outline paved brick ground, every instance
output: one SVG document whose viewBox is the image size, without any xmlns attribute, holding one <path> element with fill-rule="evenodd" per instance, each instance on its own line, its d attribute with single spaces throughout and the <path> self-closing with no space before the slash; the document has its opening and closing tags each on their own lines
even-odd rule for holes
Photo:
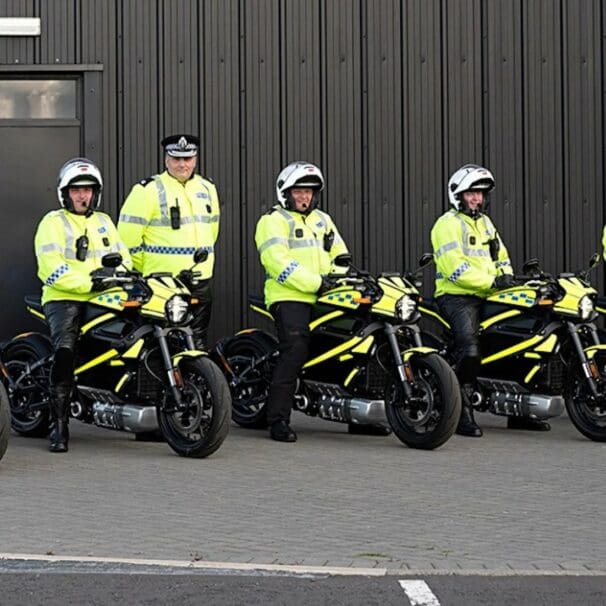
<svg viewBox="0 0 606 606">
<path fill-rule="evenodd" d="M 483 439 L 454 438 L 436 452 L 420 452 L 403 447 L 396 438 L 349 436 L 343 426 L 296 415 L 293 420 L 300 440 L 294 445 L 271 442 L 264 432 L 246 431 L 234 426 L 221 449 L 205 461 L 178 458 L 164 443 L 136 443 L 132 436 L 73 423 L 69 454 L 52 456 L 46 450 L 46 441 L 12 436 L 7 453 L 0 464 L 0 552 L 11 553 L 144 558 L 357 567 L 379 567 L 391 570 L 539 570 L 606 571 L 606 530 L 601 517 L 605 505 L 604 476 L 606 445 L 585 440 L 565 418 L 555 419 L 550 434 L 507 431 L 503 419 L 485 415 L 479 418 L 486 432 Z"/>
</svg>

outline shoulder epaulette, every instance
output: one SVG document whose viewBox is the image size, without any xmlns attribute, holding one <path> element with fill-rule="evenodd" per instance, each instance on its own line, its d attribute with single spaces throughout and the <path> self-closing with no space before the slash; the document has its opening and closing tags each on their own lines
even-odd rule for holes
<svg viewBox="0 0 606 606">
<path fill-rule="evenodd" d="M 154 181 L 154 177 L 149 177 L 139 181 L 138 184 L 144 187 L 145 187 L 150 183 Z"/>
<path fill-rule="evenodd" d="M 265 214 L 270 215 L 275 212 L 278 211 L 279 208 L 278 205 L 274 205 L 276 206 L 272 206 Z"/>
</svg>

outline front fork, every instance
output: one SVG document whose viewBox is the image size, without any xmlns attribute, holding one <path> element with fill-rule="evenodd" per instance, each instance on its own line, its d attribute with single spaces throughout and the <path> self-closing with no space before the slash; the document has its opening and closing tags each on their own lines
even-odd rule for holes
<svg viewBox="0 0 606 606">
<path fill-rule="evenodd" d="M 591 393 L 595 398 L 599 397 L 598 383 L 601 379 L 600 371 L 594 359 L 588 357 L 583 347 L 579 333 L 579 327 L 571 322 L 567 322 L 567 327 L 581 364 L 582 369 L 590 389 Z M 583 325 L 589 326 L 594 344 L 598 345 L 600 344 L 595 325 Z"/>
<path fill-rule="evenodd" d="M 397 338 L 397 328 L 393 325 L 389 323 L 385 323 L 385 332 L 392 351 L 397 373 L 404 392 L 405 397 L 407 400 L 412 398 L 413 394 L 409 380 L 412 380 L 412 373 L 409 365 L 404 362 Z"/>
<path fill-rule="evenodd" d="M 183 383 L 180 371 L 178 367 L 173 365 L 168 345 L 167 335 L 176 329 L 164 329 L 158 326 L 154 326 L 154 335 L 158 341 L 164 366 L 170 389 L 177 407 L 182 406 L 182 391 Z M 192 331 L 185 329 L 178 329 L 185 337 L 185 341 L 189 350 L 195 350 L 195 345 Z"/>
</svg>

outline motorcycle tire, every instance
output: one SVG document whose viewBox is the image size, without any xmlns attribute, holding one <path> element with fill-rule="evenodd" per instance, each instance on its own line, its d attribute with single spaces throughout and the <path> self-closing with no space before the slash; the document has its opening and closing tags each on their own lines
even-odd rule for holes
<svg viewBox="0 0 606 606">
<path fill-rule="evenodd" d="M 433 450 L 444 444 L 454 434 L 461 412 L 461 398 L 458 380 L 453 370 L 441 356 L 435 354 L 413 356 L 409 361 L 415 378 L 415 400 L 407 401 L 403 396 L 403 389 L 398 378 L 394 377 L 387 385 L 385 396 L 386 416 L 395 435 L 408 447 L 426 450 Z"/>
<path fill-rule="evenodd" d="M 10 431 L 10 410 L 8 396 L 2 384 L 0 382 L 0 459 L 2 459 L 7 449 Z"/>
<path fill-rule="evenodd" d="M 8 387 L 8 393 L 10 406 L 11 424 L 14 430 L 23 436 L 32 437 L 44 437 L 49 434 L 50 412 L 48 404 L 50 397 L 49 387 L 50 381 L 50 364 L 38 367 L 25 383 L 20 383 L 27 388 L 13 391 Z M 3 358 L 7 371 L 13 380 L 17 380 L 26 365 L 30 365 L 52 354 L 52 346 L 49 339 L 43 335 L 34 333 L 9 343 L 3 353 Z M 35 411 L 26 410 L 29 404 L 46 401 L 46 406 Z"/>
<path fill-rule="evenodd" d="M 585 393 L 584 384 L 584 379 L 581 378 L 576 381 L 571 393 L 567 395 L 565 403 L 568 415 L 575 428 L 583 435 L 593 441 L 600 442 L 606 442 L 606 414 L 604 405 L 599 415 L 589 403 L 590 401 Z"/>
<path fill-rule="evenodd" d="M 184 358 L 179 365 L 183 383 L 182 394 L 182 404 L 186 405 L 177 409 L 172 401 L 171 391 L 167 389 L 164 405 L 158 410 L 159 427 L 168 445 L 181 457 L 204 458 L 212 454 L 221 446 L 229 431 L 231 400 L 228 385 L 219 368 L 209 358 L 201 357 L 199 358 Z"/>
<path fill-rule="evenodd" d="M 268 361 L 250 374 L 250 379 L 245 383 L 230 386 L 232 398 L 232 420 L 241 427 L 252 429 L 263 429 L 267 428 L 266 404 L 272 372 L 272 363 Z M 258 359 L 277 349 L 277 341 L 270 335 L 261 331 L 248 334 L 237 336 L 229 341 L 224 348 L 223 353 L 233 372 L 237 375 L 250 367 L 253 360 Z"/>
</svg>

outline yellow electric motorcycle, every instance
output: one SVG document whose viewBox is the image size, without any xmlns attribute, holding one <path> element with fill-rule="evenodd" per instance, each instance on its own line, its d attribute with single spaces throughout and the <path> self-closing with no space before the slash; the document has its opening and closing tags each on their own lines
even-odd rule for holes
<svg viewBox="0 0 606 606">
<path fill-rule="evenodd" d="M 410 276 L 384 273 L 376 277 L 352 267 L 350 255 L 340 255 L 335 262 L 349 268 L 346 275 L 334 278 L 334 286 L 320 295 L 314 307 L 311 324 L 310 357 L 300 373 L 294 407 L 305 414 L 350 425 L 352 429 L 363 426 L 390 427 L 403 444 L 420 449 L 435 449 L 447 441 L 454 432 L 460 413 L 461 402 L 458 382 L 453 371 L 434 349 L 422 345 L 417 324 L 419 293 Z M 265 405 L 274 366 L 279 354 L 277 341 L 273 335 L 258 329 L 248 329 L 219 342 L 211 354 L 223 368 L 232 393 L 232 418 L 241 427 L 262 428 L 267 426 Z M 252 309 L 270 318 L 271 314 L 259 297 L 249 297 Z"/>
<path fill-rule="evenodd" d="M 227 436 L 230 418 L 230 393 L 223 374 L 206 353 L 195 349 L 192 332 L 188 325 L 195 300 L 180 280 L 167 273 L 156 273 L 143 277 L 137 272 L 117 269 L 122 260 L 118 253 L 110 253 L 103 258 L 104 267 L 114 268 L 113 276 L 101 278 L 119 286 L 99 293 L 88 302 L 80 333 L 71 408 L 71 417 L 102 427 L 147 435 L 159 431 L 172 449 L 181 456 L 203 458 L 216 451 Z M 8 391 L 12 426 L 18 433 L 27 436 L 45 436 L 49 430 L 49 383 L 53 352 L 49 337 L 40 333 L 25 333 L 14 337 L 1 351 L 3 381 Z M 43 321 L 44 316 L 39 298 L 26 297 L 28 311 Z M 194 257 L 196 263 L 203 260 L 205 253 L 201 252 Z"/>
<path fill-rule="evenodd" d="M 593 255 L 588 269 L 553 276 L 542 271 L 537 260 L 528 261 L 524 266 L 523 275 L 514 276 L 515 286 L 496 292 L 487 298 L 480 327 L 481 369 L 470 401 L 476 410 L 506 416 L 519 416 L 542 420 L 561 414 L 565 407 L 573 424 L 585 436 L 594 441 L 606 441 L 606 343 L 601 342 L 594 320 L 598 317 L 595 308 L 596 292 L 588 280 L 588 273 L 599 261 L 599 255 Z M 423 342 L 437 348 L 447 359 L 452 360 L 453 341 L 448 322 L 441 316 L 433 300 L 426 298 L 418 308 L 422 314 Z"/>
</svg>

